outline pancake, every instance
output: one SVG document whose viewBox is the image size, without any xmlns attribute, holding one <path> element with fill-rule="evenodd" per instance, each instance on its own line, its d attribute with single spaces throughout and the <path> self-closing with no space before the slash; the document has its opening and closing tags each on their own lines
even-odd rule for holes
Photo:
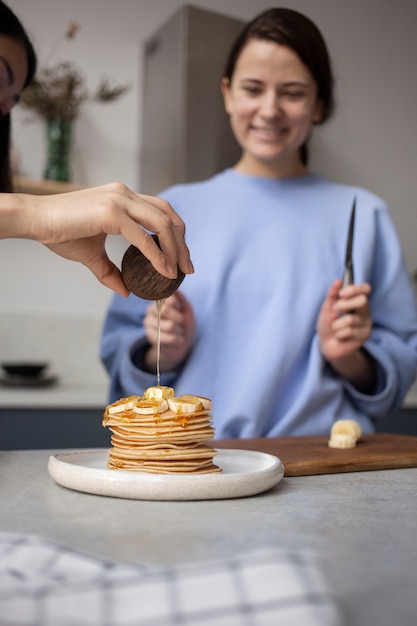
<svg viewBox="0 0 417 626">
<path fill-rule="evenodd" d="M 175 397 L 173 388 L 161 386 L 147 388 L 143 396 L 129 396 L 107 406 L 103 418 L 103 426 L 108 427 L 112 434 L 108 462 L 109 469 L 158 474 L 184 474 L 220 472 L 220 468 L 212 462 L 217 452 L 210 444 L 215 432 L 211 422 L 211 400 L 202 396 L 186 395 Z"/>
</svg>

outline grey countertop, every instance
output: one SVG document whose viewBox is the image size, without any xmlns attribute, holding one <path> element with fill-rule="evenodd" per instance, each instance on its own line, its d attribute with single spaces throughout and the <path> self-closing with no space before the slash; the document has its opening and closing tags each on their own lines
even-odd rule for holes
<svg viewBox="0 0 417 626">
<path fill-rule="evenodd" d="M 417 613 L 417 544 L 416 540 L 417 510 L 417 468 L 288 478 L 284 478 L 272 491 L 249 498 L 210 501 L 164 502 L 129 500 L 91 495 L 66 489 L 56 484 L 47 474 L 47 462 L 51 451 L 0 451 L 0 530 L 38 534 L 63 542 L 81 550 L 116 559 L 133 560 L 160 565 L 230 556 L 266 546 L 311 549 L 326 556 L 332 589 L 339 595 L 349 626 L 415 626 Z"/>
<path fill-rule="evenodd" d="M 27 387 L 21 386 L 13 386 L 0 385 L 0 408 L 16 409 L 65 408 L 103 409 L 108 401 L 108 387 L 105 385 L 85 385 L 64 383 L 59 381 L 55 384 L 50 386 Z"/>
</svg>

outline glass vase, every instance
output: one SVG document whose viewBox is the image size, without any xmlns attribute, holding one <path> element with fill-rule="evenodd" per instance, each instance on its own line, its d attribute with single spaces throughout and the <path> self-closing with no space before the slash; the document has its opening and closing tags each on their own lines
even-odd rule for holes
<svg viewBox="0 0 417 626">
<path fill-rule="evenodd" d="M 72 138 L 72 121 L 66 119 L 54 118 L 47 121 L 47 126 L 46 130 L 47 136 L 47 160 L 46 167 L 44 171 L 44 179 L 49 180 L 62 181 L 66 182 L 70 181 L 70 157 Z"/>
</svg>

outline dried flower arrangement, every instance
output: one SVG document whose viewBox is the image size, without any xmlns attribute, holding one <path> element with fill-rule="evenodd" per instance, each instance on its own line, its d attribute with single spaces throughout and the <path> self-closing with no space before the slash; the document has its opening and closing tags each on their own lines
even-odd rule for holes
<svg viewBox="0 0 417 626">
<path fill-rule="evenodd" d="M 22 105 L 38 114 L 46 120 L 57 118 L 70 121 L 76 119 L 83 104 L 88 101 L 106 103 L 117 100 L 129 90 L 129 86 L 125 85 L 111 86 L 107 78 L 102 79 L 94 93 L 90 94 L 85 85 L 85 79 L 81 71 L 73 62 L 63 61 L 53 65 L 49 65 L 39 70 L 32 83 L 23 91 L 20 101 Z M 65 39 L 74 39 L 81 26 L 76 22 L 70 22 L 64 35 Z M 61 43 L 61 38 L 57 43 Z"/>
<path fill-rule="evenodd" d="M 69 164 L 73 121 L 78 117 L 81 108 L 87 101 L 106 103 L 117 100 L 129 90 L 129 86 L 125 85 L 111 86 L 107 78 L 101 80 L 95 92 L 91 94 L 86 87 L 85 79 L 82 73 L 74 63 L 67 61 L 61 61 L 52 66 L 51 61 L 54 54 L 64 38 L 69 40 L 74 39 L 81 26 L 76 22 L 70 22 L 64 35 L 57 40 L 49 55 L 47 64 L 37 72 L 34 81 L 22 92 L 20 102 L 24 107 L 31 110 L 40 116 L 46 121 L 47 140 L 47 161 L 44 173 L 44 179 L 64 181 L 69 181 L 71 177 Z"/>
</svg>

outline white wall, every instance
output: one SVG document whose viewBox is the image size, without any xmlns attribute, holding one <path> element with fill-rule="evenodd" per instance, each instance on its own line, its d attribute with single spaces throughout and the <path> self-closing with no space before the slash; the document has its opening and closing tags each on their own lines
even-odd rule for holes
<svg viewBox="0 0 417 626">
<path fill-rule="evenodd" d="M 359 183 L 384 197 L 391 207 L 404 248 L 409 271 L 417 269 L 417 170 L 417 126 L 415 116 L 417 98 L 415 26 L 417 22 L 417 3 L 411 0 L 294 0 L 286 5 L 306 13 L 319 25 L 327 41 L 333 58 L 336 77 L 338 107 L 334 120 L 314 133 L 312 168 L 339 181 Z M 178 0 L 10 0 L 11 5 L 31 32 L 42 63 L 51 47 L 70 21 L 75 20 L 81 24 L 81 30 L 74 41 L 64 43 L 55 57 L 73 60 L 82 67 L 92 89 L 102 75 L 132 86 L 130 93 L 115 104 L 86 106 L 76 125 L 73 163 L 74 181 L 84 185 L 93 185 L 120 179 L 140 191 L 139 166 L 141 142 L 141 124 L 142 44 L 183 2 Z M 2 293 L 0 312 L 41 312 L 102 317 L 111 294 L 83 268 L 57 258 L 37 244 L 25 241 L 1 241 L 0 246 L 0 282 Z M 18 152 L 22 174 L 40 178 L 44 163 L 44 128 L 41 120 L 29 121 L 28 111 L 14 110 L 14 144 Z M 248 20 L 272 4 L 270 0 L 194 0 L 192 4 Z M 126 244 L 116 239 L 110 245 L 114 260 L 119 261 Z"/>
</svg>

